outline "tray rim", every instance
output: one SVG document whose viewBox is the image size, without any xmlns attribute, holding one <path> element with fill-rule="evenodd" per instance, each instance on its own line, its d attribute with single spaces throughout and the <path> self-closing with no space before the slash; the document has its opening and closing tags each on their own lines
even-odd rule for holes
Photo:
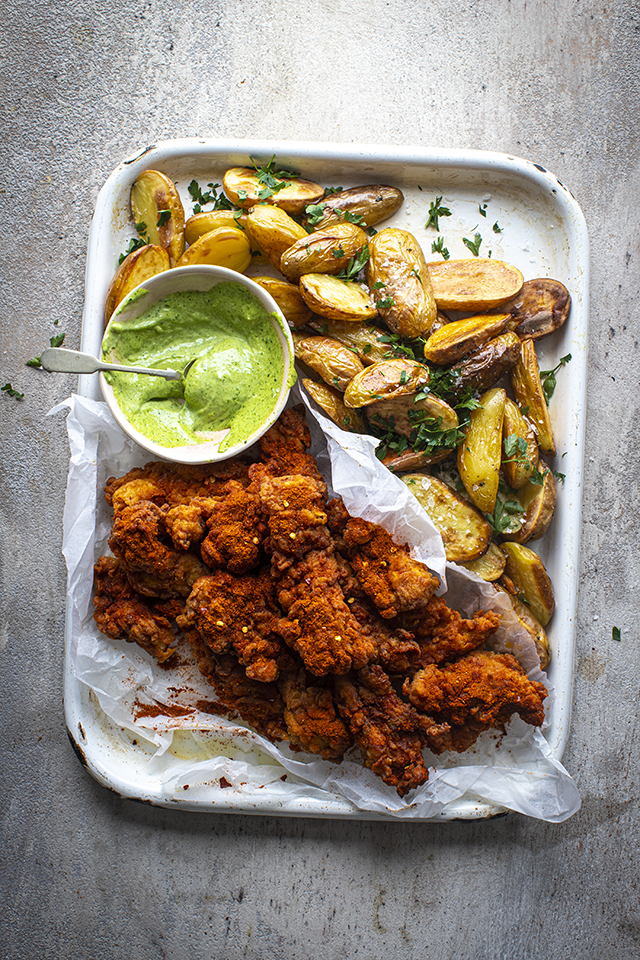
<svg viewBox="0 0 640 960">
<path fill-rule="evenodd" d="M 159 141 L 133 153 L 116 166 L 99 191 L 88 240 L 85 279 L 85 301 L 82 322 L 82 350 L 94 349 L 95 334 L 88 322 L 97 300 L 101 302 L 98 247 L 110 209 L 110 201 L 124 179 L 130 182 L 153 161 L 170 162 L 181 158 L 214 156 L 221 160 L 230 154 L 254 155 L 261 154 L 319 162 L 330 161 L 352 164 L 372 162 L 455 168 L 465 171 L 502 173 L 524 178 L 528 184 L 554 196 L 575 236 L 575 244 L 570 246 L 571 254 L 581 251 L 579 268 L 582 318 L 580 330 L 584 337 L 583 364 L 586 369 L 587 353 L 589 268 L 589 246 L 585 217 L 570 190 L 542 166 L 531 161 L 498 152 L 411 146 L 355 144 L 306 141 L 283 141 L 256 139 L 225 139 L 192 137 Z M 294 809 L 277 809 L 277 803 L 271 800 L 264 803 L 193 801 L 165 796 L 161 791 L 134 788 L 111 774 L 89 743 L 81 743 L 75 732 L 81 722 L 81 682 L 74 675 L 70 665 L 71 621 L 70 600 L 66 599 L 64 706 L 68 735 L 76 753 L 91 774 L 99 783 L 123 797 L 173 809 L 213 812 L 376 820 L 400 823 L 402 818 L 359 810 L 342 798 L 331 795 L 330 810 L 322 810 L 325 804 L 312 799 Z M 577 501 L 573 509 L 571 529 L 574 544 L 573 598 L 577 606 L 577 562 L 579 558 L 586 409 L 586 377 L 582 377 L 581 408 L 583 414 L 574 434 L 577 461 L 580 467 Z M 430 818 L 415 818 L 408 822 L 486 819 L 509 813 L 508 809 L 495 803 L 466 801 L 462 797 L 452 809 Z M 571 716 L 571 699 L 569 695 L 561 719 L 552 755 L 560 761 L 568 740 Z M 77 392 L 83 397 L 96 397 L 95 380 L 81 375 Z M 569 618 L 573 625 L 566 666 L 572 679 L 575 642 L 575 612 Z"/>
</svg>

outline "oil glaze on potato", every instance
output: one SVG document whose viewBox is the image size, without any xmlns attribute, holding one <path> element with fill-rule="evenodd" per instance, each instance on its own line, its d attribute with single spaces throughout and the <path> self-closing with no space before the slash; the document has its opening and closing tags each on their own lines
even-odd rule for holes
<svg viewBox="0 0 640 960">
<path fill-rule="evenodd" d="M 369 242 L 370 259 L 367 265 L 367 281 L 383 321 L 393 333 L 411 339 L 429 334 L 437 315 L 437 309 L 427 267 L 422 250 L 415 237 L 407 231 L 387 227 L 375 235 Z"/>
<path fill-rule="evenodd" d="M 347 189 L 320 200 L 316 206 L 322 210 L 320 221 L 313 223 L 314 228 L 322 228 L 330 224 L 345 221 L 345 213 L 355 218 L 355 222 L 362 226 L 372 226 L 388 218 L 398 211 L 404 199 L 401 191 L 393 187 L 382 185 L 367 185 Z M 320 215 L 320 210 L 315 210 L 316 215 Z"/>
<path fill-rule="evenodd" d="M 526 418 L 533 426 L 536 433 L 539 447 L 545 453 L 555 455 L 556 447 L 547 404 L 542 385 L 536 351 L 533 340 L 526 340 L 522 342 L 521 355 L 517 362 L 510 371 L 510 380 L 512 389 L 517 402 L 521 409 L 526 411 Z"/>
<path fill-rule="evenodd" d="M 197 264 L 205 264 L 219 266 L 239 272 L 243 272 L 251 261 L 251 251 L 248 237 L 244 232 L 234 227 L 219 227 L 201 237 L 185 250 L 177 265 L 179 267 Z"/>
<path fill-rule="evenodd" d="M 570 312 L 571 298 L 565 286 L 557 280 L 541 278 L 525 281 L 519 293 L 503 305 L 503 309 L 510 310 L 517 325 L 515 331 L 521 339 L 539 339 L 555 331 L 565 323 Z"/>
<path fill-rule="evenodd" d="M 500 549 L 495 543 L 491 542 L 484 554 L 474 560 L 463 562 L 462 565 L 471 572 L 488 582 L 493 582 L 499 579 L 503 574 L 506 563 L 506 558 Z"/>
<path fill-rule="evenodd" d="M 451 322 L 442 326 L 430 336 L 424 347 L 425 359 L 435 364 L 449 365 L 507 331 L 512 318 L 510 313 L 479 315 Z"/>
<path fill-rule="evenodd" d="M 514 585 L 516 594 L 523 596 L 531 611 L 542 626 L 546 626 L 553 613 L 555 606 L 554 594 L 552 584 L 540 557 L 533 551 L 527 547 L 517 543 L 505 542 L 501 548 L 506 558 L 505 574 Z"/>
<path fill-rule="evenodd" d="M 494 512 L 498 490 L 502 443 L 502 423 L 506 394 L 503 388 L 492 388 L 479 399 L 480 406 L 470 412 L 470 420 L 465 437 L 458 449 L 458 468 L 462 482 L 471 500 L 480 510 L 490 514 Z"/>
<path fill-rule="evenodd" d="M 460 497 L 443 482 L 426 474 L 406 474 L 402 478 L 441 534 L 447 560 L 456 563 L 472 561 L 484 554 L 491 540 L 491 527 L 481 513 Z"/>
<path fill-rule="evenodd" d="M 208 212 L 201 212 L 190 217 L 185 224 L 185 240 L 187 244 L 192 244 L 203 235 L 210 232 L 218 227 L 234 227 L 241 230 L 246 230 L 247 215 L 243 213 L 236 217 L 231 210 L 215 210 Z M 252 245 L 252 249 L 260 249 L 257 245 Z"/>
<path fill-rule="evenodd" d="M 300 277 L 299 285 L 302 297 L 312 312 L 329 319 L 343 321 L 361 321 L 372 319 L 377 313 L 368 290 L 360 284 L 339 279 L 329 274 L 308 274 Z"/>
<path fill-rule="evenodd" d="M 183 206 L 176 188 L 172 181 L 161 172 L 148 169 L 137 177 L 132 187 L 130 199 L 131 208 L 138 232 L 152 243 L 160 246 L 167 250 L 171 267 L 175 266 L 184 249 L 184 235 L 185 219 Z"/>
<path fill-rule="evenodd" d="M 294 341 L 296 358 L 317 372 L 327 384 L 340 391 L 344 391 L 353 378 L 362 372 L 364 368 L 354 352 L 330 337 L 316 336 L 301 337 L 295 336 Z"/>
<path fill-rule="evenodd" d="M 337 274 L 345 270 L 349 262 L 367 243 L 367 236 L 361 228 L 349 223 L 339 223 L 305 236 L 297 241 L 282 254 L 280 265 L 281 272 L 291 281 L 298 281 L 302 275 L 319 273 Z"/>
<path fill-rule="evenodd" d="M 273 192 L 271 196 L 264 196 L 266 186 L 259 178 L 254 168 L 236 167 L 226 170 L 223 179 L 223 190 L 234 205 L 247 209 L 259 203 L 267 203 L 278 207 L 291 214 L 301 214 L 306 205 L 314 203 L 324 195 L 324 188 L 316 183 L 301 179 L 289 179 L 285 176 L 279 177 L 277 170 L 274 177 L 281 182 L 287 181 L 287 186 Z"/>
<path fill-rule="evenodd" d="M 505 402 L 503 422 L 503 458 L 502 467 L 506 482 L 513 490 L 518 490 L 524 486 L 537 469 L 539 457 L 538 448 L 533 430 L 522 415 L 518 406 L 508 397 Z M 522 452 L 518 447 L 507 455 L 505 445 L 513 446 L 514 440 L 516 445 L 527 446 Z"/>
<path fill-rule="evenodd" d="M 453 366 L 454 380 L 452 391 L 452 396 L 457 399 L 468 390 L 483 392 L 495 385 L 502 376 L 514 366 L 521 354 L 521 341 L 514 332 L 507 332 L 490 341 Z"/>
<path fill-rule="evenodd" d="M 286 281 L 264 276 L 253 276 L 252 280 L 257 283 L 270 294 L 277 304 L 290 327 L 295 328 L 302 326 L 308 322 L 313 316 L 311 311 L 305 303 L 297 286 Z"/>
<path fill-rule="evenodd" d="M 138 285 L 148 279 L 170 268 L 169 255 L 165 249 L 155 244 L 147 244 L 127 256 L 117 269 L 107 292 L 104 317 L 106 326 L 119 303 Z"/>
<path fill-rule="evenodd" d="M 429 381 L 429 371 L 423 364 L 407 359 L 390 359 L 369 366 L 349 383 L 345 391 L 345 404 L 350 407 L 359 408 L 372 403 L 377 400 L 388 399 L 405 395 L 414 394 Z"/>
<path fill-rule="evenodd" d="M 455 430 L 459 424 L 458 416 L 453 408 L 442 399 L 432 394 L 418 398 L 412 393 L 374 401 L 365 407 L 364 411 L 369 423 L 385 429 L 393 428 L 396 433 L 410 438 L 420 422 L 439 423 L 438 429 L 445 431 Z M 446 453 L 452 453 L 451 448 Z"/>
<path fill-rule="evenodd" d="M 556 498 L 556 483 L 552 472 L 545 463 L 540 462 L 539 471 L 542 475 L 542 483 L 535 484 L 529 481 L 518 491 L 517 499 L 524 511 L 520 519 L 520 525 L 518 530 L 504 533 L 501 539 L 521 543 L 525 543 L 539 539 L 546 533 L 554 513 Z"/>
<path fill-rule="evenodd" d="M 325 384 L 316 382 L 303 377 L 302 382 L 305 388 L 314 401 L 318 404 L 332 421 L 343 430 L 360 433 L 366 433 L 366 425 L 358 410 L 346 407 L 341 393 Z"/>
<path fill-rule="evenodd" d="M 314 317 L 307 323 L 310 327 L 318 332 L 331 336 L 355 350 L 363 364 L 370 365 L 390 359 L 391 348 L 384 338 L 388 338 L 388 334 L 376 327 L 365 322 L 337 321 Z"/>
<path fill-rule="evenodd" d="M 478 258 L 429 263 L 428 268 L 435 298 L 439 309 L 444 310 L 475 311 L 488 310 L 514 297 L 520 290 L 523 284 L 523 276 L 517 268 L 498 260 Z"/>
<path fill-rule="evenodd" d="M 494 584 L 496 590 L 507 596 L 522 628 L 528 632 L 535 645 L 540 662 L 541 669 L 545 670 L 551 660 L 551 649 L 545 629 L 532 613 L 529 607 L 518 597 L 508 590 L 501 584 Z"/>
<path fill-rule="evenodd" d="M 247 228 L 250 238 L 257 247 L 263 251 L 274 268 L 279 271 L 282 254 L 297 241 L 308 236 L 306 230 L 284 211 L 279 208 L 262 203 L 252 208 L 246 219 Z"/>
</svg>

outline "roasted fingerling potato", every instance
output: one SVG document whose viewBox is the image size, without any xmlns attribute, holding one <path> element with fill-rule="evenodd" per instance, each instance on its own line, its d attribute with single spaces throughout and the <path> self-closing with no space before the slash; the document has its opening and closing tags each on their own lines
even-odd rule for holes
<svg viewBox="0 0 640 960">
<path fill-rule="evenodd" d="M 484 392 L 497 383 L 515 364 L 521 354 L 521 341 L 514 332 L 508 331 L 480 347 L 453 365 L 452 370 L 454 376 L 451 391 L 452 398 L 458 399 L 467 392 L 472 391 Z"/>
<path fill-rule="evenodd" d="M 348 408 L 344 403 L 342 394 L 326 384 L 303 378 L 302 382 L 304 387 L 312 398 L 323 410 L 332 421 L 343 430 L 359 433 L 366 433 L 366 425 L 359 411 L 353 408 Z"/>
<path fill-rule="evenodd" d="M 469 311 L 483 311 L 496 307 L 515 296 L 521 290 L 524 280 L 522 274 L 518 269 L 504 262 L 487 258 L 473 258 L 429 263 L 428 267 L 434 295 L 438 308 L 442 310 Z"/>
<path fill-rule="evenodd" d="M 519 543 L 525 543 L 539 539 L 545 534 L 551 522 L 555 507 L 557 493 L 555 479 L 553 473 L 547 465 L 540 461 L 534 478 L 528 481 L 522 488 L 517 491 L 516 498 L 522 509 L 518 529 L 506 531 L 502 534 L 502 539 Z"/>
<path fill-rule="evenodd" d="M 440 533 L 444 544 L 446 559 L 451 562 L 460 563 L 472 561 L 484 554 L 488 548 L 491 538 L 491 527 L 481 513 L 464 500 L 446 484 L 436 478 L 423 473 L 402 475 L 402 479 L 417 499 Z"/>
<path fill-rule="evenodd" d="M 355 408 L 363 407 L 377 400 L 388 399 L 405 395 L 413 395 L 422 387 L 427 385 L 430 375 L 428 370 L 423 364 L 407 359 L 390 359 L 368 366 L 349 383 L 345 391 L 344 401 L 347 406 Z"/>
<path fill-rule="evenodd" d="M 312 312 L 302 298 L 299 287 L 286 281 L 266 276 L 255 276 L 251 278 L 270 294 L 277 304 L 290 327 L 295 329 L 305 325 L 313 318 Z"/>
<path fill-rule="evenodd" d="M 382 320 L 392 332 L 409 339 L 425 336 L 430 332 L 437 315 L 437 309 L 427 267 L 421 247 L 415 237 L 407 231 L 391 228 L 384 228 L 369 241 L 369 260 L 367 264 L 367 282 Z"/>
<path fill-rule="evenodd" d="M 316 336 L 295 336 L 294 340 L 295 354 L 297 358 L 321 376 L 328 385 L 340 391 L 344 391 L 351 381 L 365 369 L 354 351 L 330 337 Z"/>
<path fill-rule="evenodd" d="M 319 184 L 299 178 L 291 179 L 291 174 L 285 171 L 272 171 L 262 167 L 262 179 L 258 169 L 243 167 L 235 167 L 226 171 L 223 178 L 223 190 L 233 205 L 247 209 L 264 202 L 279 207 L 289 214 L 301 214 L 307 205 L 314 203 L 324 195 L 325 191 Z M 270 175 L 275 182 L 270 188 L 266 174 Z"/>
<path fill-rule="evenodd" d="M 158 245 L 167 250 L 171 267 L 175 266 L 183 253 L 185 242 L 184 234 L 185 222 L 184 209 L 177 190 L 174 183 L 160 171 L 148 170 L 137 176 L 131 191 L 130 200 L 131 209 L 138 233 L 153 244 Z"/>
<path fill-rule="evenodd" d="M 133 289 L 151 277 L 170 269 L 169 255 L 165 249 L 155 244 L 148 244 L 127 255 L 118 268 L 107 291 L 104 316 L 105 328 L 113 313 L 119 304 Z"/>
<path fill-rule="evenodd" d="M 497 387 L 489 390 L 479 399 L 479 406 L 471 411 L 465 436 L 458 449 L 458 468 L 463 485 L 472 502 L 482 511 L 489 514 L 494 512 L 499 485 L 502 445 L 502 426 L 506 393 L 504 389 Z"/>
<path fill-rule="evenodd" d="M 521 354 L 518 360 L 510 370 L 510 380 L 512 389 L 517 402 L 522 410 L 526 411 L 526 418 L 532 425 L 536 433 L 539 448 L 545 453 L 555 455 L 556 451 L 556 446 L 547 403 L 542 385 L 534 341 L 529 339 L 522 342 Z"/>
<path fill-rule="evenodd" d="M 306 208 L 307 223 L 315 228 L 322 228 L 331 224 L 347 220 L 362 226 L 370 227 L 390 217 L 399 210 L 404 198 L 400 190 L 391 186 L 379 185 L 366 185 L 342 190 L 329 196 L 321 198 L 315 205 Z"/>
<path fill-rule="evenodd" d="M 250 244 L 247 234 L 233 226 L 221 226 L 200 237 L 184 251 L 176 266 L 180 267 L 198 264 L 204 264 L 225 267 L 240 273 L 245 271 L 252 259 Z"/>
<path fill-rule="evenodd" d="M 370 324 L 360 321 L 337 321 L 313 316 L 307 323 L 316 332 L 328 335 L 338 340 L 345 345 L 355 349 L 360 360 L 366 365 L 371 365 L 390 358 L 391 351 L 388 341 L 388 335 L 382 330 Z"/>
<path fill-rule="evenodd" d="M 297 241 L 308 236 L 306 230 L 287 213 L 278 207 L 262 203 L 253 207 L 246 216 L 246 227 L 252 243 L 258 248 L 263 251 L 274 268 L 280 272 L 282 254 Z"/>
<path fill-rule="evenodd" d="M 451 322 L 442 326 L 430 335 L 424 347 L 424 356 L 427 361 L 441 365 L 449 365 L 467 355 L 507 331 L 512 321 L 510 313 L 495 315 L 479 315 Z"/>
<path fill-rule="evenodd" d="M 500 546 L 506 558 L 505 574 L 515 589 L 515 594 L 523 599 L 542 626 L 546 626 L 553 613 L 555 606 L 553 586 L 541 559 L 533 550 L 521 544 L 509 542 L 505 542 Z"/>
<path fill-rule="evenodd" d="M 345 270 L 350 262 L 367 244 L 368 237 L 361 228 L 351 223 L 338 223 L 304 236 L 282 254 L 280 264 L 280 270 L 289 281 L 296 282 L 304 275 L 321 273 L 338 274 Z"/>
<path fill-rule="evenodd" d="M 503 422 L 503 454 L 502 467 L 507 484 L 516 491 L 522 488 L 537 470 L 539 458 L 538 447 L 533 430 L 523 416 L 518 406 L 508 396 L 505 402 Z"/>
<path fill-rule="evenodd" d="M 548 335 L 561 327 L 566 321 L 569 315 L 571 306 L 571 297 L 565 286 L 557 280 L 546 278 L 539 278 L 525 281 L 519 293 L 513 298 L 502 305 L 502 310 L 509 310 L 516 324 L 515 331 L 521 339 L 539 339 Z"/>
<path fill-rule="evenodd" d="M 370 320 L 378 314 L 367 288 L 358 283 L 339 279 L 329 274 L 320 274 L 301 275 L 299 283 L 301 295 L 312 312 L 328 319 L 342 321 L 363 321 Z"/>
</svg>

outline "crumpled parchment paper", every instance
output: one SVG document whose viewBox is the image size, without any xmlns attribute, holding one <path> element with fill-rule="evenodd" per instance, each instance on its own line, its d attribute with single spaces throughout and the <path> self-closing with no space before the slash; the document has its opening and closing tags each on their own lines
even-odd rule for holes
<svg viewBox="0 0 640 960">
<path fill-rule="evenodd" d="M 105 480 L 144 463 L 149 457 L 122 433 L 103 403 L 74 395 L 50 412 L 68 409 L 67 424 L 71 453 L 64 518 L 63 552 L 67 563 L 72 615 L 69 655 L 76 678 L 94 692 L 103 711 L 117 724 L 135 732 L 157 747 L 147 768 L 169 794 L 189 785 L 190 799 L 207 800 L 207 785 L 221 777 L 248 796 L 255 790 L 278 801 L 341 796 L 360 809 L 408 819 L 435 817 L 463 798 L 489 802 L 550 822 L 564 821 L 581 807 L 576 785 L 560 762 L 553 757 L 543 733 L 514 717 L 503 736 L 487 731 L 466 754 L 434 756 L 424 751 L 431 772 L 427 783 L 403 798 L 362 765 L 355 750 L 340 765 L 274 745 L 247 727 L 209 712 L 216 695 L 190 658 L 187 643 L 180 644 L 177 667 L 161 667 L 135 644 L 111 640 L 98 631 L 92 618 L 93 563 L 108 550 L 111 517 L 102 495 Z M 529 634 L 520 629 L 507 599 L 468 571 L 446 562 L 441 538 L 407 486 L 374 458 L 375 439 L 342 431 L 315 409 L 304 393 L 295 389 L 291 399 L 307 403 L 314 452 L 333 492 L 342 496 L 349 513 L 381 524 L 400 542 L 409 543 L 412 553 L 440 576 L 449 604 L 467 615 L 481 608 L 498 610 L 503 621 L 491 644 L 498 650 L 515 653 L 532 678 L 548 685 L 547 716 L 553 708 L 554 691 L 542 671 Z M 198 760 L 185 759 L 170 749 L 175 730 L 188 730 L 214 744 L 213 756 Z M 283 768 L 294 777 L 283 782 Z"/>
</svg>

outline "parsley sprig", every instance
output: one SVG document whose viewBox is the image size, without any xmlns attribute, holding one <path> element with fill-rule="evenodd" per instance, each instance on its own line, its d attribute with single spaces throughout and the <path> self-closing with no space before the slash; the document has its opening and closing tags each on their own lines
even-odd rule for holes
<svg viewBox="0 0 640 960">
<path fill-rule="evenodd" d="M 544 371 L 540 371 L 540 375 L 542 384 L 543 391 L 547 405 L 548 405 L 555 391 L 557 384 L 556 373 L 572 359 L 572 355 L 570 353 L 560 359 L 559 363 L 551 370 Z"/>
<path fill-rule="evenodd" d="M 428 218 L 425 224 L 425 228 L 432 226 L 436 231 L 440 231 L 439 222 L 439 217 L 450 217 L 452 214 L 449 208 L 441 205 L 442 198 L 444 197 L 440 196 L 430 203 Z"/>
<path fill-rule="evenodd" d="M 369 244 L 365 244 L 362 249 L 349 260 L 345 269 L 336 275 L 339 279 L 348 280 L 355 280 L 360 272 L 366 265 L 370 257 Z"/>
<path fill-rule="evenodd" d="M 258 198 L 262 200 L 267 199 L 288 186 L 292 179 L 296 179 L 299 175 L 297 172 L 277 167 L 275 157 L 273 154 L 270 160 L 266 165 L 259 165 L 253 157 L 250 158 L 258 179 L 262 185 L 262 189 L 258 191 Z"/>
<path fill-rule="evenodd" d="M 462 238 L 465 246 L 472 252 L 473 256 L 478 257 L 481 244 L 482 244 L 482 238 L 479 233 L 475 233 L 474 239 L 473 241 L 466 237 Z"/>
<path fill-rule="evenodd" d="M 213 203 L 213 210 L 229 210 L 233 209 L 233 205 L 221 190 L 221 188 L 219 193 L 220 184 L 216 183 L 207 183 L 208 190 L 204 193 L 197 182 L 194 178 L 188 185 L 188 191 L 193 203 L 193 214 L 201 213 L 203 207 Z"/>
<path fill-rule="evenodd" d="M 431 249 L 432 253 L 440 253 L 445 261 L 450 259 L 450 253 L 448 249 L 444 245 L 444 238 L 441 234 L 436 241 L 432 242 Z"/>
</svg>

